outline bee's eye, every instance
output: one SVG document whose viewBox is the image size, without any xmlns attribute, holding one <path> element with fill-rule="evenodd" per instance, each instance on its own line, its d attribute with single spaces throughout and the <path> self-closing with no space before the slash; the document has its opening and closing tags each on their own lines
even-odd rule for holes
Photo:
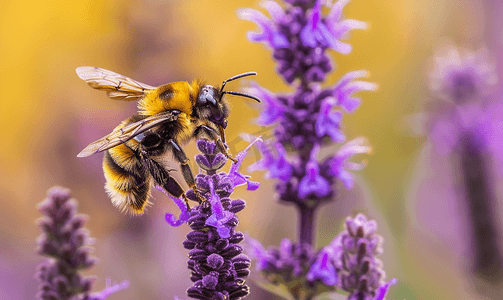
<svg viewBox="0 0 503 300">
<path fill-rule="evenodd" d="M 217 102 L 215 98 L 215 93 L 213 89 L 209 86 L 204 86 L 206 87 L 203 87 L 200 93 L 198 98 L 198 102 L 201 104 L 208 105 L 206 104 L 210 103 L 216 106 L 217 104 Z"/>
</svg>

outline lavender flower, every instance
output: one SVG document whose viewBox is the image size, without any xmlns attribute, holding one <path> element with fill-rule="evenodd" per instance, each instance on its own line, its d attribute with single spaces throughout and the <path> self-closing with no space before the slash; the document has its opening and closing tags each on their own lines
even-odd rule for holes
<svg viewBox="0 0 503 300">
<path fill-rule="evenodd" d="M 469 212 L 470 217 L 467 221 L 472 229 L 469 233 L 473 251 L 475 255 L 473 261 L 473 271 L 492 283 L 500 281 L 502 277 L 503 261 L 497 241 L 497 228 L 492 209 L 495 201 L 488 158 L 491 154 L 502 162 L 501 149 L 501 140 L 497 135 L 501 130 L 501 116 L 497 113 L 501 104 L 491 102 L 490 98 L 494 86 L 497 81 L 494 66 L 489 60 L 487 50 L 483 48 L 473 52 L 457 49 L 450 44 L 441 48 L 435 56 L 433 69 L 429 75 L 430 82 L 429 86 L 432 93 L 436 98 L 433 104 L 437 109 L 430 112 L 428 116 L 428 134 L 436 149 L 440 154 L 445 155 L 455 153 L 460 155 L 461 178 L 464 189 L 465 210 Z"/>
<path fill-rule="evenodd" d="M 483 97 L 490 94 L 497 81 L 494 64 L 490 63 L 488 52 L 486 48 L 482 48 L 474 52 L 463 49 L 459 49 L 451 44 L 446 44 L 439 49 L 434 58 L 434 64 L 432 70 L 429 75 L 429 87 L 439 98 L 450 101 L 454 103 L 461 104 L 471 101 L 471 102 L 479 100 Z"/>
<path fill-rule="evenodd" d="M 268 19 L 261 13 L 252 9 L 240 9 L 237 14 L 244 19 L 254 21 L 268 34 L 257 38 L 255 33 L 249 33 L 250 40 L 264 42 L 273 48 L 273 55 L 280 65 L 278 72 L 291 84 L 296 78 L 302 82 L 291 95 L 274 94 L 255 84 L 246 90 L 250 93 L 260 95 L 265 99 L 266 105 L 259 118 L 260 124 L 269 124 L 278 123 L 274 131 L 275 141 L 271 142 L 277 150 L 277 158 L 263 145 L 259 143 L 259 148 L 264 155 L 264 159 L 253 165 L 252 169 L 267 169 L 269 177 L 282 179 L 278 189 L 282 200 L 296 203 L 300 206 L 315 206 L 322 201 L 331 198 L 333 193 L 327 191 L 338 175 L 344 172 L 336 172 L 325 163 L 318 163 L 314 154 L 318 146 L 325 145 L 331 142 L 342 142 L 346 138 L 341 131 L 342 111 L 331 111 L 338 106 L 349 112 L 353 112 L 361 102 L 352 95 L 357 92 L 376 90 L 377 84 L 354 80 L 368 75 L 368 71 L 354 71 L 345 75 L 332 87 L 323 89 L 316 83 L 322 81 L 331 68 L 328 57 L 324 50 L 331 49 L 345 53 L 351 51 L 349 46 L 338 41 L 352 29 L 365 29 L 365 22 L 341 19 L 343 6 L 349 1 L 340 1 L 332 6 L 329 14 L 325 18 L 321 13 L 321 1 L 289 1 L 285 8 L 272 1 L 265 1 L 262 6 L 268 11 L 272 18 Z M 299 157 L 288 157 L 282 145 L 290 147 L 299 152 Z M 288 43 L 274 43 L 274 36 L 279 36 L 282 41 L 286 38 Z M 326 159 L 325 162 L 337 160 L 334 156 Z M 309 191 L 324 186 L 314 193 Z"/>
<path fill-rule="evenodd" d="M 244 240 L 244 235 L 240 232 L 234 230 L 239 221 L 235 214 L 245 208 L 245 201 L 238 199 L 233 201 L 230 197 L 235 187 L 246 184 L 249 191 L 257 189 L 259 184 L 249 180 L 249 176 L 241 174 L 238 170 L 249 148 L 253 143 L 236 156 L 237 163 L 233 164 L 229 173 L 217 172 L 225 163 L 227 159 L 219 151 L 215 143 L 207 140 L 197 140 L 197 147 L 202 153 L 196 155 L 195 160 L 201 169 L 205 170 L 206 174 L 199 173 L 195 178 L 197 188 L 207 200 L 194 207 L 188 212 L 180 199 L 174 199 L 182 211 L 180 218 L 177 222 L 171 214 L 166 215 L 167 221 L 172 225 L 177 226 L 186 221 L 192 230 L 187 236 L 183 244 L 186 249 L 190 250 L 189 255 L 188 267 L 191 271 L 191 279 L 195 284 L 187 290 L 188 297 L 199 299 L 240 299 L 249 294 L 249 288 L 243 279 L 249 275 L 250 259 L 242 253 L 244 249 L 238 244 Z M 187 192 L 188 198 L 194 201 L 199 201 L 192 189 Z"/>
<path fill-rule="evenodd" d="M 89 237 L 88 231 L 83 227 L 88 217 L 84 215 L 77 215 L 77 202 L 70 198 L 70 191 L 59 187 L 54 187 L 48 191 L 48 198 L 39 204 L 39 209 L 45 216 L 36 221 L 42 230 L 42 234 L 39 238 L 37 253 L 49 257 L 39 265 L 36 277 L 41 282 L 40 289 L 36 297 L 41 300 L 63 300 L 70 299 L 75 300 L 79 299 L 86 300 L 101 300 L 118 291 L 128 287 L 127 281 L 117 285 L 107 284 L 107 289 L 95 294 L 90 294 L 93 282 L 95 281 L 95 277 L 83 277 L 78 271 L 89 268 L 97 262 L 96 258 L 90 256 L 92 248 L 88 246 L 95 241 Z"/>
<path fill-rule="evenodd" d="M 292 4 L 285 9 L 273 1 L 266 1 L 261 4 L 271 14 L 271 20 L 255 9 L 242 9 L 238 11 L 239 18 L 255 22 L 262 29 L 262 33 L 250 32 L 247 37 L 252 41 L 264 43 L 273 49 L 273 56 L 278 62 L 277 70 L 287 82 L 291 84 L 297 78 L 306 83 L 311 82 L 320 82 L 324 81 L 326 74 L 332 70 L 330 58 L 323 52 L 328 48 L 347 55 L 351 50 L 351 46 L 340 41 L 344 37 L 352 30 L 366 28 L 366 24 L 360 21 L 350 20 L 341 20 L 342 9 L 348 1 L 340 1 L 333 5 L 331 11 L 326 18 L 321 15 L 321 1 L 288 1 Z"/>
<path fill-rule="evenodd" d="M 305 243 L 303 244 L 295 243 L 286 238 L 281 241 L 280 247 L 270 247 L 266 250 L 259 242 L 247 236 L 247 252 L 252 258 L 256 260 L 256 268 L 263 276 L 268 281 L 264 284 L 280 285 L 285 291 L 286 297 L 289 298 L 288 295 L 292 296 L 296 299 L 311 299 L 316 295 L 323 292 L 336 290 L 333 286 L 324 288 L 317 281 L 306 279 L 306 274 L 316 258 L 316 254 L 311 245 Z"/>
<path fill-rule="evenodd" d="M 335 266 L 338 272 L 340 288 L 350 293 L 347 299 L 373 299 L 380 286 L 384 285 L 385 272 L 382 268 L 382 262 L 375 257 L 379 255 L 383 252 L 382 246 L 383 238 L 376 234 L 377 228 L 377 223 L 373 220 L 368 221 L 364 215 L 360 214 L 353 219 L 349 217 L 346 219 L 345 230 L 335 238 L 329 246 L 330 250 L 328 252 L 332 254 L 332 258 Z M 314 272 L 313 268 L 310 272 Z"/>
<path fill-rule="evenodd" d="M 248 252 L 252 258 L 256 260 L 256 269 L 270 282 L 274 284 L 280 284 L 296 299 L 310 299 L 319 294 L 329 291 L 335 291 L 341 289 L 349 293 L 348 299 L 358 299 L 383 300 L 390 286 L 396 283 L 395 279 L 385 282 L 385 274 L 382 268 L 382 262 L 376 257 L 383 252 L 382 246 L 383 238 L 376 233 L 377 225 L 374 220 L 368 221 L 364 215 L 360 214 L 353 218 L 348 217 L 345 224 L 345 230 L 336 237 L 330 244 L 316 253 L 310 245 L 294 243 L 287 239 L 282 240 L 280 247 L 271 247 L 266 250 L 258 241 L 248 238 Z M 301 284 L 303 289 L 298 289 Z"/>
<path fill-rule="evenodd" d="M 277 73 L 296 90 L 288 94 L 275 94 L 254 83 L 247 89 L 248 93 L 259 95 L 266 101 L 258 120 L 261 125 L 274 125 L 274 139 L 257 145 L 264 158 L 251 166 L 249 170 L 266 170 L 268 178 L 278 178 L 276 189 L 282 202 L 295 204 L 300 215 L 299 242 L 284 239 L 280 248 L 270 248 L 266 250 L 256 241 L 251 241 L 248 248 L 251 256 L 257 259 L 259 269 L 272 284 L 278 284 L 296 299 L 311 299 L 324 291 L 335 291 L 344 276 L 342 267 L 334 263 L 336 254 L 330 246 L 318 252 L 313 249 L 313 231 L 316 209 L 324 202 L 332 200 L 335 194 L 334 183 L 341 180 L 346 188 L 353 188 L 353 177 L 347 170 L 361 170 L 366 164 L 348 162 L 349 158 L 356 154 L 370 153 L 372 149 L 365 138 L 357 138 L 340 147 L 338 151 L 321 159 L 318 156 L 321 147 L 334 143 L 342 143 L 347 139 L 341 130 L 343 112 L 353 113 L 362 101 L 353 95 L 361 91 L 373 91 L 377 89 L 377 84 L 357 80 L 370 74 L 364 70 L 349 72 L 334 85 L 323 89 L 320 84 L 334 67 L 326 51 L 330 49 L 343 54 L 350 54 L 352 46 L 341 41 L 352 29 L 366 29 L 366 23 L 342 18 L 342 9 L 350 1 L 341 0 L 332 5 L 328 4 L 330 11 L 326 16 L 322 12 L 323 0 L 287 0 L 284 7 L 273 1 L 266 1 L 261 4 L 268 12 L 271 18 L 254 9 L 240 9 L 237 14 L 243 19 L 255 22 L 263 32 L 251 32 L 247 34 L 251 41 L 264 43 L 273 50 L 273 56 L 277 63 Z M 359 297 L 365 293 L 374 297 L 382 284 L 378 267 L 372 265 L 372 283 L 367 287 L 362 285 L 369 281 L 362 279 L 360 287 L 343 286 L 348 291 L 354 293 L 354 297 Z M 364 278 L 369 270 L 358 270 Z M 367 262 L 357 261 L 365 266 Z"/>
</svg>

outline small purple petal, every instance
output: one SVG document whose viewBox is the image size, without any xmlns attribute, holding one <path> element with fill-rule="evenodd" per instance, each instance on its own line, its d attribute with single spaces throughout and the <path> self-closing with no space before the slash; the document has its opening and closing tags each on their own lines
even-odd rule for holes
<svg viewBox="0 0 503 300">
<path fill-rule="evenodd" d="M 238 172 L 238 170 L 248 151 L 256 142 L 262 142 L 261 137 L 257 137 L 243 150 L 236 155 L 237 162 L 232 165 L 228 174 L 229 177 L 233 179 L 234 187 L 242 185 L 246 183 L 247 185 L 247 190 L 255 190 L 259 187 L 260 183 L 247 180 L 251 176 L 244 175 Z"/>
<path fill-rule="evenodd" d="M 158 186 L 155 188 L 161 191 L 165 194 L 180 208 L 181 212 L 181 213 L 178 220 L 176 218 L 173 214 L 169 213 L 166 213 L 165 218 L 168 223 L 169 224 L 174 227 L 177 227 L 185 223 L 186 223 L 190 216 L 190 214 L 187 210 L 187 207 L 185 201 L 175 197 L 168 193 L 162 188 Z"/>
<path fill-rule="evenodd" d="M 347 189 L 351 189 L 353 186 L 353 176 L 345 169 L 356 170 L 360 170 L 364 168 L 366 164 L 364 163 L 358 163 L 348 162 L 347 160 L 351 157 L 356 154 L 366 153 L 370 154 L 372 152 L 372 148 L 368 143 L 367 139 L 360 137 L 352 140 L 343 145 L 337 152 L 329 161 L 330 167 L 330 172 L 333 176 L 342 181 Z"/>
<path fill-rule="evenodd" d="M 101 300 L 105 299 L 109 296 L 121 290 L 129 288 L 129 281 L 125 280 L 120 283 L 116 284 L 112 284 L 110 278 L 107 278 L 106 284 L 106 288 L 98 293 L 92 295 L 92 297 L 95 297 Z"/>
<path fill-rule="evenodd" d="M 254 239 L 248 236 L 246 236 L 245 241 L 246 242 L 245 246 L 247 254 L 249 255 L 251 259 L 256 259 L 257 263 L 256 264 L 256 269 L 258 270 L 262 270 L 266 268 L 267 267 L 267 263 L 269 259 L 269 255 L 261 243 Z"/>
<path fill-rule="evenodd" d="M 331 98 L 327 98 L 322 102 L 315 128 L 318 137 L 322 137 L 325 135 L 329 135 L 334 142 L 344 142 L 345 138 L 344 134 L 339 130 L 340 126 L 340 122 L 342 118 L 342 112 L 331 112 L 332 107 L 336 104 L 335 99 Z"/>
<path fill-rule="evenodd" d="M 316 197 L 321 198 L 329 194 L 331 189 L 328 180 L 322 177 L 319 173 L 319 167 L 317 162 L 316 157 L 319 151 L 319 145 L 316 145 L 311 151 L 311 156 L 310 160 L 306 165 L 306 174 L 301 180 L 299 184 L 298 191 L 298 196 L 301 198 L 305 198 L 311 194 L 314 194 Z"/>
<path fill-rule="evenodd" d="M 378 86 L 377 84 L 363 81 L 353 81 L 354 79 L 362 77 L 368 77 L 370 72 L 363 70 L 358 71 L 353 71 L 346 74 L 333 86 L 333 94 L 337 101 L 337 105 L 341 106 L 348 112 L 352 113 L 359 106 L 361 102 L 361 98 L 353 97 L 352 95 L 360 91 L 373 91 L 377 90 Z"/>
<path fill-rule="evenodd" d="M 263 108 L 257 120 L 257 124 L 262 125 L 271 125 L 276 121 L 284 114 L 285 108 L 278 100 L 273 93 L 254 82 L 252 82 L 249 87 L 244 89 L 247 93 L 255 95 L 263 101 Z"/>
<path fill-rule="evenodd" d="M 247 190 L 253 191 L 258 189 L 260 185 L 260 182 L 251 181 L 247 181 Z"/>
<path fill-rule="evenodd" d="M 236 216 L 231 212 L 224 210 L 218 196 L 215 192 L 213 180 L 209 180 L 210 192 L 210 197 L 208 201 L 211 203 L 212 215 L 206 220 L 205 225 L 210 226 L 217 228 L 217 232 L 221 238 L 230 238 L 230 229 L 224 224 Z"/>
<path fill-rule="evenodd" d="M 389 281 L 385 283 L 379 287 L 373 300 L 384 300 L 388 291 L 388 290 L 391 285 L 395 285 L 397 282 L 398 281 L 394 278 Z"/>
<path fill-rule="evenodd" d="M 254 42 L 264 42 L 274 48 L 287 48 L 289 44 L 287 39 L 284 35 L 277 31 L 274 23 L 263 14 L 257 10 L 251 9 L 239 9 L 237 13 L 241 19 L 251 21 L 255 23 L 262 29 L 262 33 L 254 32 L 248 32 L 248 39 Z"/>
<path fill-rule="evenodd" d="M 338 279 L 336 270 L 334 266 L 331 261 L 330 252 L 324 249 L 323 248 L 317 258 L 317 259 L 310 269 L 306 276 L 307 280 L 311 281 L 320 280 L 326 285 L 332 286 L 336 284 Z"/>
</svg>

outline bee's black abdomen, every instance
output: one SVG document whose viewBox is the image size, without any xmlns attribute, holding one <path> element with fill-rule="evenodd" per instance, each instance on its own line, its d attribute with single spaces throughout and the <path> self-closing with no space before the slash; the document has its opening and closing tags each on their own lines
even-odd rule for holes
<svg viewBox="0 0 503 300">
<path fill-rule="evenodd" d="M 105 185 L 105 188 L 112 201 L 113 205 L 123 211 L 125 210 L 133 214 L 139 214 L 143 213 L 146 206 L 150 204 L 148 200 L 150 196 L 151 177 L 146 171 L 141 162 L 134 152 L 123 144 L 116 147 L 112 148 L 105 152 L 103 164 L 104 173 L 107 181 Z"/>
</svg>

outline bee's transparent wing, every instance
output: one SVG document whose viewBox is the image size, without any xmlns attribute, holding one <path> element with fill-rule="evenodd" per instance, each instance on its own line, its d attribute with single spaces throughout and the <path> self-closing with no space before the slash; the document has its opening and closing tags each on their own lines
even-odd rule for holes
<svg viewBox="0 0 503 300">
<path fill-rule="evenodd" d="M 162 123 L 174 121 L 178 118 L 178 114 L 167 112 L 166 113 L 158 114 L 133 123 L 128 124 L 124 126 L 115 128 L 110 134 L 90 144 L 77 155 L 77 157 L 86 157 L 96 153 L 104 151 L 124 143 L 137 135 Z"/>
<path fill-rule="evenodd" d="M 155 87 L 139 82 L 130 78 L 102 68 L 94 67 L 85 66 L 76 68 L 76 72 L 78 76 L 89 84 L 93 88 L 106 91 L 109 97 L 115 100 L 120 100 L 131 101 L 140 99 L 149 91 L 155 89 Z"/>
</svg>

